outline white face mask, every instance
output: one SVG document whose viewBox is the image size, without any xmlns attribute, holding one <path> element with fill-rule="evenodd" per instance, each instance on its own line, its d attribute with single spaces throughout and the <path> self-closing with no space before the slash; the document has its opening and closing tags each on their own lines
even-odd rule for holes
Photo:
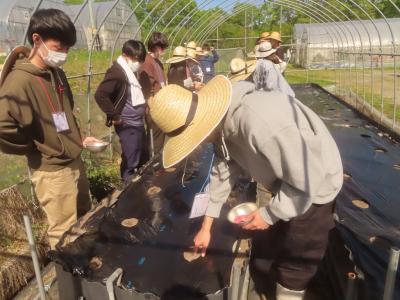
<svg viewBox="0 0 400 300">
<path fill-rule="evenodd" d="M 59 67 L 65 63 L 67 59 L 67 53 L 59 52 L 51 50 L 49 50 L 44 42 L 42 42 L 42 43 L 48 52 L 47 56 L 44 56 L 42 51 L 39 52 L 41 52 L 41 56 L 43 60 L 43 61 L 47 66 L 54 67 Z"/>
<path fill-rule="evenodd" d="M 132 62 L 134 61 L 128 61 L 128 65 L 132 72 L 134 72 L 134 73 L 138 71 L 140 67 L 140 63 L 138 61 Z"/>
</svg>

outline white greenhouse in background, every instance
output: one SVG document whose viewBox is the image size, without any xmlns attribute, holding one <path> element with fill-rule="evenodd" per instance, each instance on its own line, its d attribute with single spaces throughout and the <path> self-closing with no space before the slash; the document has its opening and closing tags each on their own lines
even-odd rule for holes
<svg viewBox="0 0 400 300">
<path fill-rule="evenodd" d="M 393 56 L 389 55 L 380 56 L 379 53 L 388 54 L 400 54 L 400 18 L 391 18 L 389 19 L 383 19 L 329 23 L 296 24 L 294 28 L 294 40 L 295 56 L 293 62 L 303 67 L 314 68 L 327 68 L 356 66 L 379 66 L 381 57 L 385 65 L 393 65 Z"/>
<path fill-rule="evenodd" d="M 25 30 L 32 13 L 38 2 L 37 0 L 0 0 L 0 54 L 5 55 L 17 45 L 21 44 L 23 39 Z M 91 21 L 89 10 L 89 4 L 84 8 L 76 22 L 77 36 L 77 42 L 74 48 L 88 48 L 90 44 L 96 28 L 113 6 L 113 1 L 97 2 L 92 2 L 93 21 Z M 107 18 L 105 23 L 100 30 L 99 37 L 96 41 L 95 45 L 95 49 L 102 50 L 111 50 L 118 33 L 124 22 L 133 11 L 128 1 L 120 1 Z M 44 0 L 39 8 L 55 8 L 65 11 L 73 20 L 79 11 L 82 5 L 67 5 L 61 0 Z M 137 31 L 139 26 L 135 14 L 129 20 L 121 33 L 116 45 L 119 49 L 125 41 L 133 38 L 133 34 Z M 136 38 L 140 39 L 140 31 Z"/>
</svg>

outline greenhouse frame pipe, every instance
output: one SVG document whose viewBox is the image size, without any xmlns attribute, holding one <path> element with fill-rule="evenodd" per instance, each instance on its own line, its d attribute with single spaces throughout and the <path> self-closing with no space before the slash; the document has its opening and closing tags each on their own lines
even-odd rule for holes
<svg viewBox="0 0 400 300">
<path fill-rule="evenodd" d="M 76 23 L 79 17 L 83 10 L 86 6 L 88 4 L 89 0 L 85 0 L 84 3 L 82 3 L 81 7 L 80 7 L 78 12 L 75 15 L 72 21 L 74 25 Z"/>
<path fill-rule="evenodd" d="M 139 1 L 137 4 L 132 10 L 132 11 L 126 19 L 119 30 L 115 39 L 113 45 L 110 57 L 110 65 L 112 64 L 113 58 L 115 51 L 116 45 L 119 38 L 126 26 L 129 21 L 135 13 L 137 8 L 142 4 L 144 0 Z M 139 26 L 139 21 L 138 24 Z"/>
<path fill-rule="evenodd" d="M 336 0 L 337 4 L 338 3 L 348 11 L 354 16 L 357 18 L 360 24 L 364 29 L 364 30 L 368 37 L 369 45 L 370 52 L 372 52 L 372 45 L 370 33 L 368 29 L 365 24 L 364 20 L 362 20 L 358 14 L 351 9 L 345 4 L 341 1 L 340 0 Z M 364 59 L 364 55 L 362 55 L 363 71 L 363 102 L 366 103 L 366 98 L 365 79 L 365 72 Z M 373 77 L 373 70 L 371 65 L 371 81 Z"/>
<path fill-rule="evenodd" d="M 302 6 L 300 10 L 299 7 L 296 2 L 296 5 L 295 5 L 291 2 L 290 2 L 290 6 L 287 2 L 285 6 L 293 9 L 293 8 L 306 14 L 307 15 L 320 22 L 323 22 L 320 20 L 323 20 L 320 16 L 319 14 L 318 17 L 303 9 L 303 7 Z M 215 27 L 216 26 L 220 26 L 217 24 L 221 24 L 221 20 L 217 20 L 220 22 L 218 23 L 214 23 L 210 24 L 208 28 L 211 28 L 212 31 Z M 245 9 L 245 8 L 242 9 L 237 11 L 234 15 L 238 14 L 239 13 Z M 227 16 L 226 20 L 227 19 L 232 16 Z M 207 32 L 206 35 L 210 34 L 211 33 Z M 343 46 L 343 41 L 342 43 L 342 48 Z M 207 28 L 204 30 L 208 30 Z M 333 45 L 334 43 L 332 39 Z M 225 20 L 222 21 L 225 22 Z M 337 41 L 337 38 L 336 39 Z"/>
<path fill-rule="evenodd" d="M 143 42 L 147 41 L 150 36 L 152 31 L 156 28 L 159 23 L 170 10 L 172 8 L 179 2 L 182 0 L 175 0 L 163 13 L 159 18 L 153 25 L 149 31 L 148 35 L 146 37 L 143 41 Z M 189 1 L 185 7 L 190 4 L 192 3 L 190 2 Z M 178 13 L 174 16 L 178 16 L 180 14 Z M 167 26 L 164 27 L 167 28 Z"/>
<path fill-rule="evenodd" d="M 344 52 L 345 47 L 343 41 L 340 31 L 342 32 L 346 40 L 346 48 L 350 47 L 351 45 L 349 42 L 349 41 L 346 34 L 343 29 L 339 26 L 337 22 L 332 19 L 334 18 L 328 17 L 323 18 L 329 22 L 330 20 L 332 24 L 338 28 L 337 32 L 340 38 L 341 44 L 342 42 L 342 48 Z M 301 7 L 306 7 L 310 6 L 310 9 L 316 9 L 311 5 L 305 4 L 301 4 Z M 338 72 L 339 72 L 339 83 L 340 85 L 340 81 L 341 75 L 340 77 L 341 71 L 342 69 L 340 68 Z M 322 11 L 318 9 L 319 12 L 323 13 Z M 350 67 L 349 69 L 349 77 L 350 75 Z M 353 40 L 353 45 L 354 43 L 354 38 Z M 300 2 L 299 0 L 298 2 Z"/>
<path fill-rule="evenodd" d="M 379 13 L 382 17 L 387 25 L 391 34 L 392 40 L 393 52 L 395 53 L 396 52 L 395 47 L 395 40 L 392 28 L 388 21 L 386 17 L 382 12 L 374 3 L 369 0 L 367 0 Z M 382 79 L 381 86 L 381 122 L 383 118 L 383 109 L 384 93 L 383 95 L 384 89 L 384 85 L 383 62 L 383 58 L 381 55 L 381 69 L 382 67 L 381 74 L 381 81 Z M 396 80 L 396 61 L 394 57 L 394 70 L 395 74 L 394 79 L 394 102 L 393 119 L 392 127 L 393 129 L 395 125 L 396 111 L 397 102 L 396 104 L 396 84 L 395 86 Z M 383 49 L 380 51 L 383 52 Z"/>
<path fill-rule="evenodd" d="M 289 3 L 287 3 L 289 7 L 290 8 L 297 7 L 294 9 L 299 10 L 299 6 L 300 7 L 303 9 L 302 12 L 306 11 L 308 12 L 308 10 L 306 10 L 306 8 L 300 5 L 297 5 L 297 1 L 295 2 L 296 4 L 295 6 L 292 2 L 288 0 Z M 307 15 L 311 14 L 312 17 L 320 22 L 324 22 L 320 20 L 327 20 L 326 18 L 322 18 L 318 13 L 317 17 L 313 14 L 310 13 Z M 211 23 L 208 27 L 209 28 L 213 29 L 214 26 L 215 28 L 215 24 L 218 24 L 218 21 L 220 22 L 220 20 L 218 20 L 217 22 L 213 23 Z M 242 9 L 235 12 L 235 13 L 234 16 L 244 10 Z M 342 44 L 342 48 L 343 46 L 343 42 L 340 35 L 337 35 L 340 37 Z M 208 29 L 207 28 L 207 26 L 205 30 L 204 28 L 204 31 Z"/>
<path fill-rule="evenodd" d="M 28 23 L 24 31 L 24 33 L 23 38 L 21 42 L 22 42 L 22 45 L 25 45 L 26 43 L 28 32 L 29 27 L 29 23 Z M 32 12 L 33 15 L 39 8 L 43 1 L 44 0 L 38 0 L 38 1 Z"/>
<path fill-rule="evenodd" d="M 286 7 L 300 11 L 305 14 L 312 18 L 320 21 L 321 23 L 321 20 L 311 15 L 307 12 L 306 12 L 302 9 L 294 8 L 297 6 L 291 5 L 283 5 Z M 209 35 L 210 33 L 210 31 L 212 31 L 215 26 L 219 26 L 220 24 L 224 22 L 232 16 L 227 16 L 224 20 L 220 20 L 219 23 L 216 24 L 214 23 L 210 30 L 205 34 L 205 36 Z M 335 47 L 335 43 L 332 38 L 331 34 L 328 31 L 328 35 L 330 35 L 332 41 L 333 47 Z M 235 13 L 240 13 L 240 11 L 239 11 Z"/>
<path fill-rule="evenodd" d="M 92 39 L 89 51 L 88 66 L 88 71 L 87 73 L 89 74 L 87 82 L 87 105 L 88 113 L 87 111 L 88 121 L 88 135 L 92 134 L 91 133 L 91 128 L 90 107 L 90 96 L 91 89 L 90 89 L 92 69 L 92 53 L 96 38 L 99 36 L 99 31 L 111 13 L 112 11 L 118 4 L 121 0 L 115 0 L 113 4 L 109 10 L 103 18 L 98 27 L 96 27 L 96 32 L 94 36 Z"/>
<path fill-rule="evenodd" d="M 217 11 L 212 12 L 210 16 L 209 16 L 204 19 L 200 19 L 195 22 L 190 28 L 191 29 L 195 27 L 196 27 L 195 32 L 196 32 L 200 29 L 201 29 L 203 24 L 206 24 L 206 21 L 210 19 L 211 17 L 216 18 L 217 16 L 222 14 L 223 12 L 217 10 Z M 224 0 L 221 4 L 216 7 L 218 9 L 222 9 L 220 8 L 225 7 L 226 2 L 228 7 L 232 5 L 230 1 L 231 0 Z M 183 41 L 186 40 L 192 40 L 189 38 L 187 38 L 188 33 L 189 35 L 190 30 L 187 29 L 185 33 L 181 39 L 179 43 L 182 44 Z M 183 27 L 180 27 L 176 34 L 176 38 L 178 36 Z"/>
<path fill-rule="evenodd" d="M 203 19 L 200 19 L 195 22 L 197 23 L 192 24 L 191 29 L 195 27 L 195 31 L 190 34 L 193 35 L 199 31 L 199 30 L 204 29 L 203 25 L 207 24 L 208 20 L 212 19 L 213 18 L 219 18 L 223 15 L 227 15 L 226 14 L 225 10 L 229 9 L 234 6 L 234 2 L 229 0 L 225 0 L 216 7 L 217 11 L 212 12 L 210 15 Z M 181 39 L 180 43 L 181 43 L 186 39 L 190 41 L 191 39 L 192 41 L 192 37 L 187 38 L 187 35 L 192 31 L 190 30 L 186 30 L 186 31 L 182 38 Z M 219 9 L 223 11 L 221 11 L 217 10 Z M 243 5 L 245 4 L 241 4 L 239 5 Z M 180 31 L 179 29 L 178 34 Z"/>
<path fill-rule="evenodd" d="M 354 23 L 348 16 L 335 6 L 328 2 L 329 1 L 324 0 L 324 3 L 329 6 L 333 8 L 351 23 L 353 27 L 356 31 L 358 34 L 359 39 L 360 43 L 361 49 L 364 49 L 364 43 L 359 30 L 357 26 Z M 357 57 L 358 56 L 354 55 L 355 64 L 356 80 L 356 93 L 358 96 L 358 80 L 357 61 Z M 364 71 L 365 66 L 363 56 L 362 57 L 362 67 Z M 365 79 L 365 72 L 363 72 L 363 83 Z M 338 0 L 335 1 L 338 2 Z"/>
<path fill-rule="evenodd" d="M 169 21 L 165 27 L 168 28 L 171 23 L 175 20 L 175 17 L 173 18 Z M 181 9 L 182 10 L 178 12 L 178 15 L 183 12 L 190 3 L 190 1 L 185 7 Z M 202 1 L 205 2 L 211 2 L 214 0 L 209 0 L 207 1 Z M 170 37 L 171 36 L 167 37 L 170 38 Z"/>
<path fill-rule="evenodd" d="M 189 11 L 188 17 L 181 20 L 173 29 L 169 35 L 168 38 L 169 39 L 174 35 L 173 43 L 178 35 L 178 34 L 183 27 L 188 23 L 193 16 L 197 14 L 199 10 L 195 8 L 190 12 Z M 198 8 L 202 8 L 203 6 L 213 2 L 214 0 L 206 0 L 202 1 L 198 7 Z M 177 29 L 178 31 L 177 33 L 176 31 Z M 226 2 L 227 0 L 223 1 Z"/>
<path fill-rule="evenodd" d="M 380 50 L 382 54 L 382 42 L 380 33 L 374 20 L 373 19 L 362 7 L 352 0 L 348 0 L 363 12 L 368 18 L 374 27 L 377 33 L 379 40 Z M 371 103 L 371 110 L 372 112 L 374 107 L 373 84 L 374 83 L 373 76 L 373 70 L 372 61 L 371 63 L 371 98 L 372 96 Z M 381 58 L 381 84 L 382 86 L 381 91 L 383 87 L 383 65 L 382 56 Z M 381 96 L 381 105 L 383 102 L 383 93 Z M 366 0 L 368 1 L 370 0 Z"/>
<path fill-rule="evenodd" d="M 134 40 L 135 39 L 138 33 L 142 28 L 143 26 L 150 16 L 152 16 L 154 11 L 163 3 L 163 0 L 159 0 L 158 2 L 153 8 L 147 15 L 144 19 L 140 24 L 135 33 L 133 36 Z"/>
</svg>

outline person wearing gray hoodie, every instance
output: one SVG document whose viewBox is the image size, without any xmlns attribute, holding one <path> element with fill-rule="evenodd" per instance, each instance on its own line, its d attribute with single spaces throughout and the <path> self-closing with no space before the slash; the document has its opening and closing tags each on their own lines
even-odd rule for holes
<svg viewBox="0 0 400 300">
<path fill-rule="evenodd" d="M 303 299 L 307 284 L 315 274 L 327 247 L 329 231 L 334 227 L 333 216 L 333 208 L 334 200 L 343 185 L 343 169 L 339 150 L 332 136 L 320 118 L 310 109 L 293 97 L 278 91 L 257 90 L 253 82 L 241 81 L 232 86 L 224 76 L 216 76 L 196 95 L 190 95 L 180 87 L 171 85 L 149 102 L 150 112 L 153 119 L 168 136 L 164 146 L 163 155 L 163 167 L 170 167 L 183 159 L 194 149 L 196 144 L 204 142 L 213 142 L 215 146 L 215 157 L 210 177 L 210 197 L 201 228 L 194 238 L 194 250 L 204 256 L 208 247 L 212 241 L 211 231 L 213 220 L 220 217 L 221 210 L 239 176 L 246 173 L 273 193 L 273 197 L 267 204 L 247 216 L 243 216 L 238 224 L 245 230 L 266 230 L 265 233 L 274 233 L 274 239 L 265 237 L 264 246 L 275 249 L 276 255 L 273 259 L 273 272 L 276 276 L 278 300 L 291 299 Z M 216 125 L 205 121 L 219 110 L 222 118 L 215 118 Z"/>
</svg>

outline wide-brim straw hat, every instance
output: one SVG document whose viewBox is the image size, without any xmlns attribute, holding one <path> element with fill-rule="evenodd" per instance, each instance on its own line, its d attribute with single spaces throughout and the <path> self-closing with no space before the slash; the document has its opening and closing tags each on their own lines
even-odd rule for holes
<svg viewBox="0 0 400 300">
<path fill-rule="evenodd" d="M 229 78 L 231 82 L 235 82 L 247 79 L 254 71 L 256 67 L 256 61 L 254 60 L 249 61 L 245 62 L 243 59 L 239 58 L 233 58 L 230 64 L 230 68 L 231 70 L 229 74 Z"/>
<path fill-rule="evenodd" d="M 179 46 L 175 48 L 173 52 L 173 56 L 166 61 L 166 63 L 170 64 L 175 63 L 177 63 L 185 60 L 188 59 L 187 56 L 187 52 L 185 48 L 181 46 Z"/>
<path fill-rule="evenodd" d="M 162 156 L 163 164 L 164 168 L 172 167 L 184 159 L 202 143 L 215 129 L 220 124 L 228 110 L 231 101 L 232 93 L 232 86 L 229 80 L 225 76 L 217 75 L 204 86 L 200 91 L 195 94 L 177 85 L 171 84 L 160 90 L 154 97 L 149 100 L 149 105 L 151 118 L 166 135 Z"/>
<path fill-rule="evenodd" d="M 273 32 L 269 35 L 268 39 L 272 39 L 276 40 L 280 42 L 282 42 L 280 33 L 278 32 Z"/>
<path fill-rule="evenodd" d="M 256 46 L 255 49 L 255 57 L 258 58 L 265 58 L 276 52 L 276 49 L 273 49 L 271 43 L 267 41 L 263 41 L 263 42 Z"/>
</svg>

